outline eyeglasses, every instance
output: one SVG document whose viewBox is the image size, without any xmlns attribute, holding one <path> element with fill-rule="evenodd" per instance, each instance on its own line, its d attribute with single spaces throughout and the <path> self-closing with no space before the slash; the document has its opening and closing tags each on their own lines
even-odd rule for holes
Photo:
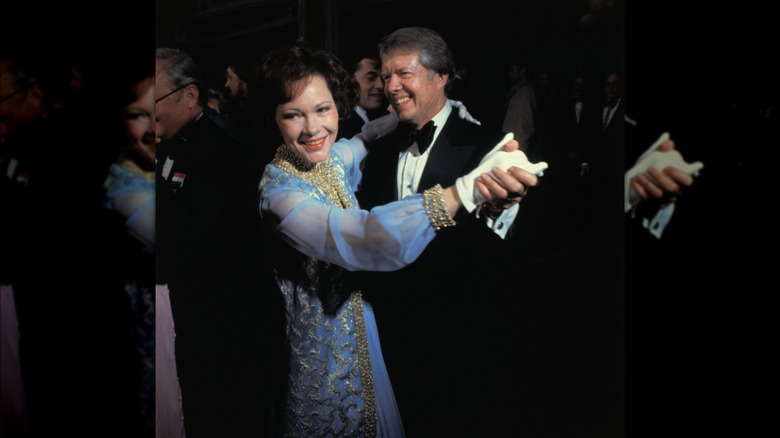
<svg viewBox="0 0 780 438">
<path fill-rule="evenodd" d="M 187 83 L 167 93 L 160 97 L 155 99 L 155 104 L 158 103 L 163 100 L 175 93 L 182 90 L 183 89 L 190 85 L 193 85 L 193 83 Z"/>
</svg>

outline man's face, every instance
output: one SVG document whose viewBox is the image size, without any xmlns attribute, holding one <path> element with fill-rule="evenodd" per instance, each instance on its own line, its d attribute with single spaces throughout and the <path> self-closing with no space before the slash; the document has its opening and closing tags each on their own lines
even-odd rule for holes
<svg viewBox="0 0 780 438">
<path fill-rule="evenodd" d="M 612 73 L 608 75 L 605 86 L 605 95 L 608 101 L 613 101 L 621 97 L 621 87 L 620 80 L 617 74 Z"/>
<path fill-rule="evenodd" d="M 363 58 L 360 62 L 354 76 L 360 87 L 359 106 L 366 110 L 377 109 L 382 105 L 383 93 L 383 86 L 377 62 L 369 58 Z"/>
<path fill-rule="evenodd" d="M 186 94 L 191 92 L 189 88 L 196 88 L 194 85 L 188 86 L 165 97 L 166 95 L 174 90 L 171 86 L 167 75 L 164 70 L 162 65 L 164 61 L 158 61 L 156 65 L 155 84 L 155 134 L 157 138 L 164 140 L 169 140 L 175 137 L 182 128 L 196 115 L 193 110 L 191 97 Z"/>
<path fill-rule="evenodd" d="M 400 120 L 410 123 L 419 128 L 434 117 L 444 106 L 447 99 L 443 89 L 449 75 L 436 73 L 423 66 L 417 53 L 410 54 L 392 53 L 382 55 L 382 76 L 385 94 L 394 110 L 398 115 Z"/>
<path fill-rule="evenodd" d="M 585 81 L 584 77 L 579 76 L 574 78 L 573 85 L 573 95 L 574 99 L 580 99 L 583 97 L 585 89 Z"/>
<path fill-rule="evenodd" d="M 507 73 L 509 79 L 511 84 L 516 84 L 525 79 L 525 75 L 526 71 L 525 68 L 521 68 L 515 63 L 509 65 Z"/>
<path fill-rule="evenodd" d="M 234 98 L 238 96 L 241 88 L 241 79 L 236 73 L 232 66 L 227 66 L 225 74 L 226 81 L 225 86 L 226 89 L 229 90 L 229 96 Z"/>
</svg>

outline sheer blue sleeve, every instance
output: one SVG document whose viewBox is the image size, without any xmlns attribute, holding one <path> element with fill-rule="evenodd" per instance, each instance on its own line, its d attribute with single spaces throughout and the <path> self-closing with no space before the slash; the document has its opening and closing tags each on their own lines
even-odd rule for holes
<svg viewBox="0 0 780 438">
<path fill-rule="evenodd" d="M 334 144 L 331 153 L 340 157 L 344 163 L 345 167 L 345 175 L 349 185 L 353 191 L 356 191 L 359 183 L 362 177 L 362 168 L 361 163 L 366 157 L 368 153 L 364 143 L 360 136 L 357 135 L 350 139 L 343 138 Z"/>
<path fill-rule="evenodd" d="M 435 231 L 423 206 L 423 196 L 418 194 L 371 210 L 341 209 L 328 205 L 306 190 L 305 185 L 293 181 L 299 181 L 273 166 L 269 166 L 261 183 L 260 211 L 263 217 L 274 225 L 281 238 L 303 253 L 316 259 L 336 264 L 350 270 L 390 271 L 399 269 L 413 262 L 435 236 Z"/>
<path fill-rule="evenodd" d="M 125 224 L 128 234 L 140 242 L 147 253 L 154 254 L 155 246 L 155 189 L 154 182 L 146 179 L 127 170 L 118 165 L 114 164 L 110 169 L 105 185 L 106 191 L 106 208 L 115 210 L 125 218 Z"/>
</svg>

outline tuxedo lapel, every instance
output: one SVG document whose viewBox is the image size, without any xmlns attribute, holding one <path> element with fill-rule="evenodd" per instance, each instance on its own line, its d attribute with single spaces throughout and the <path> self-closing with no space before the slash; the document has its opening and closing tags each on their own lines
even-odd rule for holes
<svg viewBox="0 0 780 438">
<path fill-rule="evenodd" d="M 454 110 L 444 126 L 443 130 L 434 143 L 419 183 L 418 194 L 438 183 L 445 187 L 452 185 L 456 179 L 466 173 L 477 148 L 476 144 L 460 141 L 465 137 L 461 133 L 464 123 L 470 123 L 460 119 Z"/>
<path fill-rule="evenodd" d="M 604 128 L 605 132 L 611 129 L 615 126 L 623 123 L 624 115 L 625 114 L 624 107 L 623 98 L 618 103 L 616 108 L 612 116 L 609 121 Z"/>
</svg>

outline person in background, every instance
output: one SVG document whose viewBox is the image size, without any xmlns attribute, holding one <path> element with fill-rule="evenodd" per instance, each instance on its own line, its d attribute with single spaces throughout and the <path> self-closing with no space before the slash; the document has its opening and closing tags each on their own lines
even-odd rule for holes
<svg viewBox="0 0 780 438">
<path fill-rule="evenodd" d="M 155 353 L 154 349 L 155 323 L 154 317 L 155 193 L 154 175 L 156 151 L 156 140 L 154 134 L 154 71 L 150 62 L 147 66 L 141 65 L 128 76 L 126 98 L 119 114 L 126 140 L 119 153 L 116 162 L 111 165 L 105 184 L 106 195 L 105 206 L 110 227 L 108 237 L 112 243 L 111 258 L 116 262 L 116 275 L 125 279 L 123 286 L 126 301 L 129 341 L 135 349 L 127 355 L 134 377 L 132 382 L 135 401 L 133 406 L 134 420 L 132 424 L 134 436 L 151 438 L 154 434 L 155 402 Z"/>
<path fill-rule="evenodd" d="M 225 67 L 225 82 L 224 87 L 227 92 L 227 96 L 241 106 L 245 106 L 248 96 L 247 83 L 241 77 L 235 64 L 232 62 Z"/>
<path fill-rule="evenodd" d="M 189 438 L 221 436 L 241 437 L 266 433 L 272 414 L 268 372 L 271 336 L 275 304 L 261 281 L 259 270 L 261 251 L 258 212 L 256 207 L 257 163 L 248 158 L 246 150 L 204 115 L 206 93 L 201 71 L 189 54 L 174 48 L 158 48 L 156 52 L 155 132 L 158 139 L 156 175 L 157 221 L 156 247 L 158 404 L 168 411 L 160 416 L 157 431 L 164 437 L 182 436 L 182 420 Z M 173 320 L 160 312 L 169 301 Z M 181 400 L 175 385 L 177 373 L 181 388 Z M 173 322 L 176 328 L 174 364 Z M 166 368 L 159 368 L 163 360 Z"/>
<path fill-rule="evenodd" d="M 63 48 L 20 43 L 17 49 L 0 52 L 0 124 L 4 133 L 0 147 L 0 198 L 4 204 L 0 229 L 5 237 L 0 274 L 4 294 L 12 291 L 18 331 L 19 374 L 11 393 L 18 402 L 18 384 L 23 384 L 23 404 L 14 406 L 17 424 L 30 436 L 48 436 L 70 429 L 85 437 L 104 436 L 110 426 L 119 430 L 116 436 L 124 436 L 130 428 L 133 395 L 129 383 L 134 377 L 125 359 L 132 346 L 126 333 L 125 319 L 127 308 L 122 301 L 121 278 L 113 275 L 115 262 L 104 256 L 113 250 L 104 238 L 103 186 L 110 164 L 109 157 L 121 142 L 114 136 L 117 119 L 108 119 L 120 94 L 120 84 L 99 84 L 93 76 L 84 82 L 84 93 L 77 93 L 67 106 L 62 99 L 72 78 L 71 67 L 77 55 Z M 92 109 L 94 116 L 86 126 L 76 107 Z M 87 411 L 95 418 L 87 425 L 70 426 Z M 10 304 L 3 299 L 3 320 Z M 102 99 L 91 92 L 101 87 Z M 12 331 L 6 332 L 2 336 L 16 337 Z M 8 376 L 3 365 L 3 382 Z"/>
<path fill-rule="evenodd" d="M 255 149 L 256 145 L 259 140 L 254 124 L 248 112 L 247 104 L 248 98 L 248 86 L 246 79 L 248 73 L 235 58 L 226 61 L 224 78 L 225 76 L 225 81 L 223 93 L 225 97 L 225 101 L 221 111 L 227 118 L 231 119 L 237 133 L 237 137 L 242 145 L 250 150 Z"/>
<path fill-rule="evenodd" d="M 455 74 L 448 84 L 446 92 L 449 99 L 462 102 L 465 105 L 470 108 L 474 106 L 477 99 L 476 92 L 473 87 L 472 80 L 469 74 L 468 66 L 465 64 L 461 64 L 456 69 Z"/>
<path fill-rule="evenodd" d="M 383 91 L 383 86 L 380 74 L 379 60 L 371 57 L 361 57 L 353 66 L 353 76 L 360 88 L 358 102 L 348 114 L 340 123 L 339 132 L 342 137 L 349 138 L 359 133 L 364 123 L 381 116 L 387 114 L 387 103 Z"/>
<path fill-rule="evenodd" d="M 213 88 L 208 88 L 207 106 L 217 113 L 222 113 L 223 109 L 226 104 L 226 99 L 222 92 L 218 90 Z"/>
<path fill-rule="evenodd" d="M 521 59 L 509 63 L 507 75 L 511 86 L 505 107 L 506 109 L 502 127 L 503 131 L 514 133 L 516 139 L 520 144 L 521 150 L 528 152 L 530 148 L 530 142 L 536 128 L 537 106 L 536 94 L 530 77 L 529 65 Z"/>
</svg>

